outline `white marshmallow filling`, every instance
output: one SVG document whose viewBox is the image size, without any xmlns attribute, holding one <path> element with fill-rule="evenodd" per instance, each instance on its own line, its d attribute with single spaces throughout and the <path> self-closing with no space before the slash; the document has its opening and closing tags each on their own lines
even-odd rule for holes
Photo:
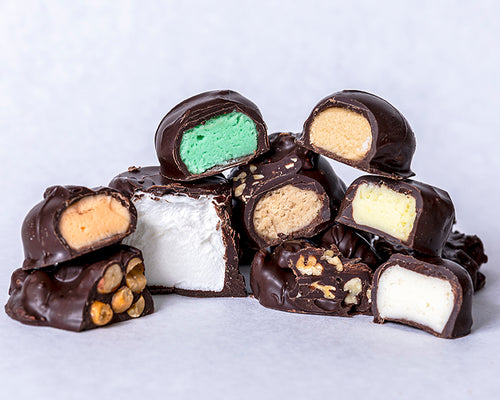
<svg viewBox="0 0 500 400">
<path fill-rule="evenodd" d="M 455 298 L 450 282 L 446 280 L 421 274 L 394 264 L 382 272 L 378 282 L 376 297 L 376 306 L 381 319 L 405 320 L 425 326 L 440 334 L 443 330 L 450 317 L 453 310 Z"/>
<path fill-rule="evenodd" d="M 386 233 L 401 240 L 407 240 L 413 228 L 416 217 L 416 201 L 414 197 L 408 194 L 400 193 L 391 189 L 384 184 L 380 185 L 369 183 L 363 183 L 358 186 L 356 193 L 352 202 L 352 213 L 354 221 L 358 224 L 368 226 Z"/>
<path fill-rule="evenodd" d="M 137 191 L 132 200 L 137 210 L 138 216 L 136 231 L 125 239 L 123 243 L 139 248 L 143 252 L 146 276 L 148 285 L 169 287 L 187 290 L 208 291 L 220 292 L 224 288 L 225 268 L 225 247 L 222 234 L 221 220 L 216 211 L 215 196 L 207 195 L 195 198 L 180 194 L 170 194 L 159 196 L 144 192 Z"/>
</svg>

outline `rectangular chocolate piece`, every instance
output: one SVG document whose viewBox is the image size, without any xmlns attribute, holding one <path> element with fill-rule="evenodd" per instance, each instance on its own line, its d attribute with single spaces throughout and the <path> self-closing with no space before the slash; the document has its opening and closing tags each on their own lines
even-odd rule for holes
<svg viewBox="0 0 500 400">
<path fill-rule="evenodd" d="M 471 331 L 472 321 L 471 313 L 473 288 L 469 274 L 459 265 L 451 261 L 438 258 L 417 258 L 408 255 L 394 254 L 387 262 L 380 266 L 374 274 L 372 292 L 374 322 L 381 323 L 388 321 L 398 322 L 418 328 L 442 338 L 455 338 L 467 335 Z"/>
<path fill-rule="evenodd" d="M 331 315 L 336 316 L 350 316 L 358 314 L 371 315 L 371 290 L 372 270 L 365 264 L 361 263 L 356 259 L 347 259 L 333 246 L 329 249 L 314 247 L 306 241 L 288 241 L 277 247 L 271 255 L 262 249 L 256 254 L 251 268 L 251 285 L 254 295 L 263 306 L 290 312 Z"/>
<path fill-rule="evenodd" d="M 436 187 L 412 180 L 397 181 L 389 178 L 367 175 L 356 179 L 347 190 L 338 215 L 336 221 L 354 228 L 384 237 L 388 241 L 401 244 L 422 253 L 433 256 L 440 256 L 445 243 L 451 231 L 455 218 L 454 206 L 447 192 Z"/>
<path fill-rule="evenodd" d="M 73 331 L 82 331 L 150 314 L 154 311 L 153 300 L 147 288 L 142 255 L 138 249 L 123 245 L 113 245 L 54 267 L 30 271 L 19 269 L 13 273 L 9 293 L 10 297 L 5 307 L 6 313 L 12 318 L 29 325 L 48 326 Z"/>
<path fill-rule="evenodd" d="M 124 243 L 140 248 L 143 252 L 148 267 L 146 274 L 150 290 L 155 294 L 175 292 L 179 294 L 202 297 L 227 296 L 246 296 L 244 281 L 238 269 L 238 258 L 236 244 L 236 234 L 231 225 L 231 187 L 227 180 L 220 175 L 205 178 L 201 180 L 188 182 L 178 182 L 164 178 L 159 171 L 159 167 L 145 167 L 143 168 L 132 168 L 116 177 L 110 182 L 110 186 L 117 189 L 130 198 L 137 208 L 138 222 L 136 231 L 126 239 Z"/>
<path fill-rule="evenodd" d="M 22 226 L 22 235 L 25 257 L 23 268 L 27 270 L 47 267 L 70 260 L 106 246 L 117 243 L 134 231 L 137 217 L 135 208 L 128 198 L 116 190 L 110 188 L 102 187 L 91 189 L 81 186 L 53 186 L 46 189 L 43 200 L 32 208 L 26 216 Z"/>
</svg>

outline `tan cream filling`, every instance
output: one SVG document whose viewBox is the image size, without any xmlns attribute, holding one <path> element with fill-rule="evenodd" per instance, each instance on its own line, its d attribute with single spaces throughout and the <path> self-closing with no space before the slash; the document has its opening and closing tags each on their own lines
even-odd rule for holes
<svg viewBox="0 0 500 400">
<path fill-rule="evenodd" d="M 259 236 L 268 239 L 274 239 L 278 238 L 278 234 L 288 235 L 309 225 L 319 214 L 322 207 L 322 203 L 314 191 L 301 189 L 291 185 L 287 185 L 269 192 L 258 201 L 255 207 L 253 218 L 254 229 Z"/>
<path fill-rule="evenodd" d="M 413 196 L 397 192 L 384 185 L 377 185 L 369 183 L 359 185 L 352 203 L 353 220 L 358 224 L 368 226 L 386 233 L 401 240 L 407 240 L 413 228 L 416 217 L 416 201 Z"/>
<path fill-rule="evenodd" d="M 110 195 L 98 195 L 85 197 L 73 204 L 63 211 L 59 223 L 59 231 L 66 242 L 72 249 L 78 250 L 89 246 L 117 235 L 124 234 L 128 229 L 130 225 L 130 215 L 128 209 L 122 205 L 120 201 Z"/>
<path fill-rule="evenodd" d="M 368 120 L 360 114 L 340 107 L 331 107 L 320 112 L 314 119 L 310 127 L 310 140 L 313 145 L 326 150 L 343 158 L 356 161 L 363 159 L 371 148 L 372 140 L 371 128 Z"/>
</svg>

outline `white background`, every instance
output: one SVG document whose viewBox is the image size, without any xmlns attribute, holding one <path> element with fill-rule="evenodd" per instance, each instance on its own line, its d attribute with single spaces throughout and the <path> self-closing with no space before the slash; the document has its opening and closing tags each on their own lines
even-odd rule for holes
<svg viewBox="0 0 500 400">
<path fill-rule="evenodd" d="M 139 398 L 322 398 L 480 398 L 497 398 L 500 341 L 499 258 L 499 184 L 500 106 L 498 1 L 355 1 L 193 1 L 189 2 L 123 1 L 1 1 L 0 6 L 0 159 L 2 168 L 0 301 L 6 302 L 10 274 L 24 260 L 19 232 L 25 213 L 41 199 L 45 187 L 56 184 L 104 185 L 130 165 L 155 165 L 154 132 L 163 115 L 184 98 L 211 89 L 231 88 L 244 94 L 259 106 L 270 131 L 298 131 L 317 101 L 330 93 L 347 88 L 367 90 L 389 100 L 407 117 L 417 136 L 417 150 L 413 164 L 417 179 L 447 189 L 455 203 L 459 228 L 482 237 L 491 261 L 483 267 L 488 286 L 474 297 L 474 326 L 471 335 L 457 340 L 442 340 L 417 330 L 395 324 L 375 325 L 368 316 L 348 319 L 293 315 L 265 309 L 252 299 L 197 299 L 175 296 L 155 297 L 157 312 L 146 318 L 80 334 L 21 325 L 0 312 L 0 394 L 4 399 Z M 337 173 L 349 184 L 361 172 L 334 162 Z"/>
</svg>

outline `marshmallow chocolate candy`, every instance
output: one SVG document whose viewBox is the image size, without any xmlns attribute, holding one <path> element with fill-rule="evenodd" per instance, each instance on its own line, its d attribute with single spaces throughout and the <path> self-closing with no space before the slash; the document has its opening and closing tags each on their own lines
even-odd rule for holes
<svg viewBox="0 0 500 400">
<path fill-rule="evenodd" d="M 471 278 L 464 268 L 453 262 L 436 257 L 424 259 L 402 254 L 393 254 L 389 260 L 378 268 L 373 277 L 372 295 L 374 322 L 381 323 L 392 321 L 403 323 L 423 330 L 442 338 L 455 338 L 467 335 L 471 331 L 472 321 L 471 313 L 473 288 Z"/>
<path fill-rule="evenodd" d="M 361 232 L 349 227 L 335 222 L 331 227 L 324 231 L 320 239 L 321 247 L 328 248 L 334 245 L 341 252 L 344 257 L 358 259 L 369 266 L 374 271 L 382 262 L 380 257 L 375 249 L 368 240 Z"/>
<path fill-rule="evenodd" d="M 151 314 L 154 310 L 152 297 L 147 289 L 142 255 L 138 249 L 122 245 L 113 245 L 59 265 L 55 267 L 29 271 L 18 269 L 12 275 L 9 293 L 10 297 L 5 307 L 6 313 L 12 318 L 25 324 L 52 327 L 74 331 L 87 330 Z"/>
<path fill-rule="evenodd" d="M 269 149 L 267 129 L 260 112 L 256 105 L 238 93 L 230 90 L 206 92 L 187 99 L 176 106 L 163 118 L 157 130 L 155 138 L 156 150 L 161 167 L 160 171 L 163 176 L 175 180 L 188 181 L 215 174 L 232 167 L 244 164 Z"/>
<path fill-rule="evenodd" d="M 408 122 L 400 112 L 385 100 L 370 93 L 353 90 L 344 90 L 323 98 L 315 107 L 305 123 L 300 141 L 302 145 L 314 151 L 336 160 L 364 171 L 397 179 L 402 179 L 415 175 L 410 168 L 412 159 L 416 146 L 415 136 Z"/>
<path fill-rule="evenodd" d="M 221 174 L 192 182 L 178 182 L 167 179 L 160 174 L 159 167 L 149 167 L 139 168 L 132 167 L 127 171 L 117 176 L 109 184 L 131 198 L 137 209 L 138 215 L 137 230 L 123 242 L 139 248 L 143 251 L 147 267 L 148 284 L 153 294 L 174 292 L 192 296 L 246 296 L 244 281 L 238 270 L 238 257 L 235 239 L 236 234 L 231 225 L 231 185 Z"/>
<path fill-rule="evenodd" d="M 372 272 L 370 268 L 356 259 L 347 259 L 333 246 L 329 249 L 315 247 L 303 240 L 293 240 L 286 242 L 275 248 L 272 255 L 265 250 L 261 250 L 256 253 L 251 267 L 250 280 L 252 290 L 255 297 L 263 306 L 279 310 L 300 313 L 320 314 L 336 316 L 350 316 L 358 314 L 371 315 L 371 288 Z"/>
<path fill-rule="evenodd" d="M 295 135 L 288 133 L 275 133 L 269 136 L 271 150 L 248 165 L 237 168 L 231 172 L 234 196 L 237 201 L 235 207 L 235 219 L 241 226 L 241 233 L 244 238 L 248 238 L 251 247 L 258 249 L 279 244 L 288 239 L 314 236 L 324 229 L 335 216 L 338 210 L 345 191 L 345 184 L 335 173 L 327 160 L 321 156 L 297 144 Z"/>
<path fill-rule="evenodd" d="M 361 177 L 355 180 L 347 190 L 339 212 L 336 221 L 360 230 L 381 236 L 390 241 L 404 245 L 422 253 L 434 256 L 440 256 L 444 245 L 451 231 L 455 218 L 454 206 L 447 192 L 438 188 L 419 182 L 411 180 L 399 181 L 383 177 L 370 175 Z"/>
<path fill-rule="evenodd" d="M 23 269 L 38 269 L 70 260 L 95 250 L 118 242 L 135 230 L 137 216 L 135 208 L 128 198 L 115 189 L 103 187 L 92 189 L 80 186 L 53 186 L 46 189 L 43 200 L 31 209 L 25 218 L 22 227 L 22 235 L 25 257 Z"/>
</svg>

